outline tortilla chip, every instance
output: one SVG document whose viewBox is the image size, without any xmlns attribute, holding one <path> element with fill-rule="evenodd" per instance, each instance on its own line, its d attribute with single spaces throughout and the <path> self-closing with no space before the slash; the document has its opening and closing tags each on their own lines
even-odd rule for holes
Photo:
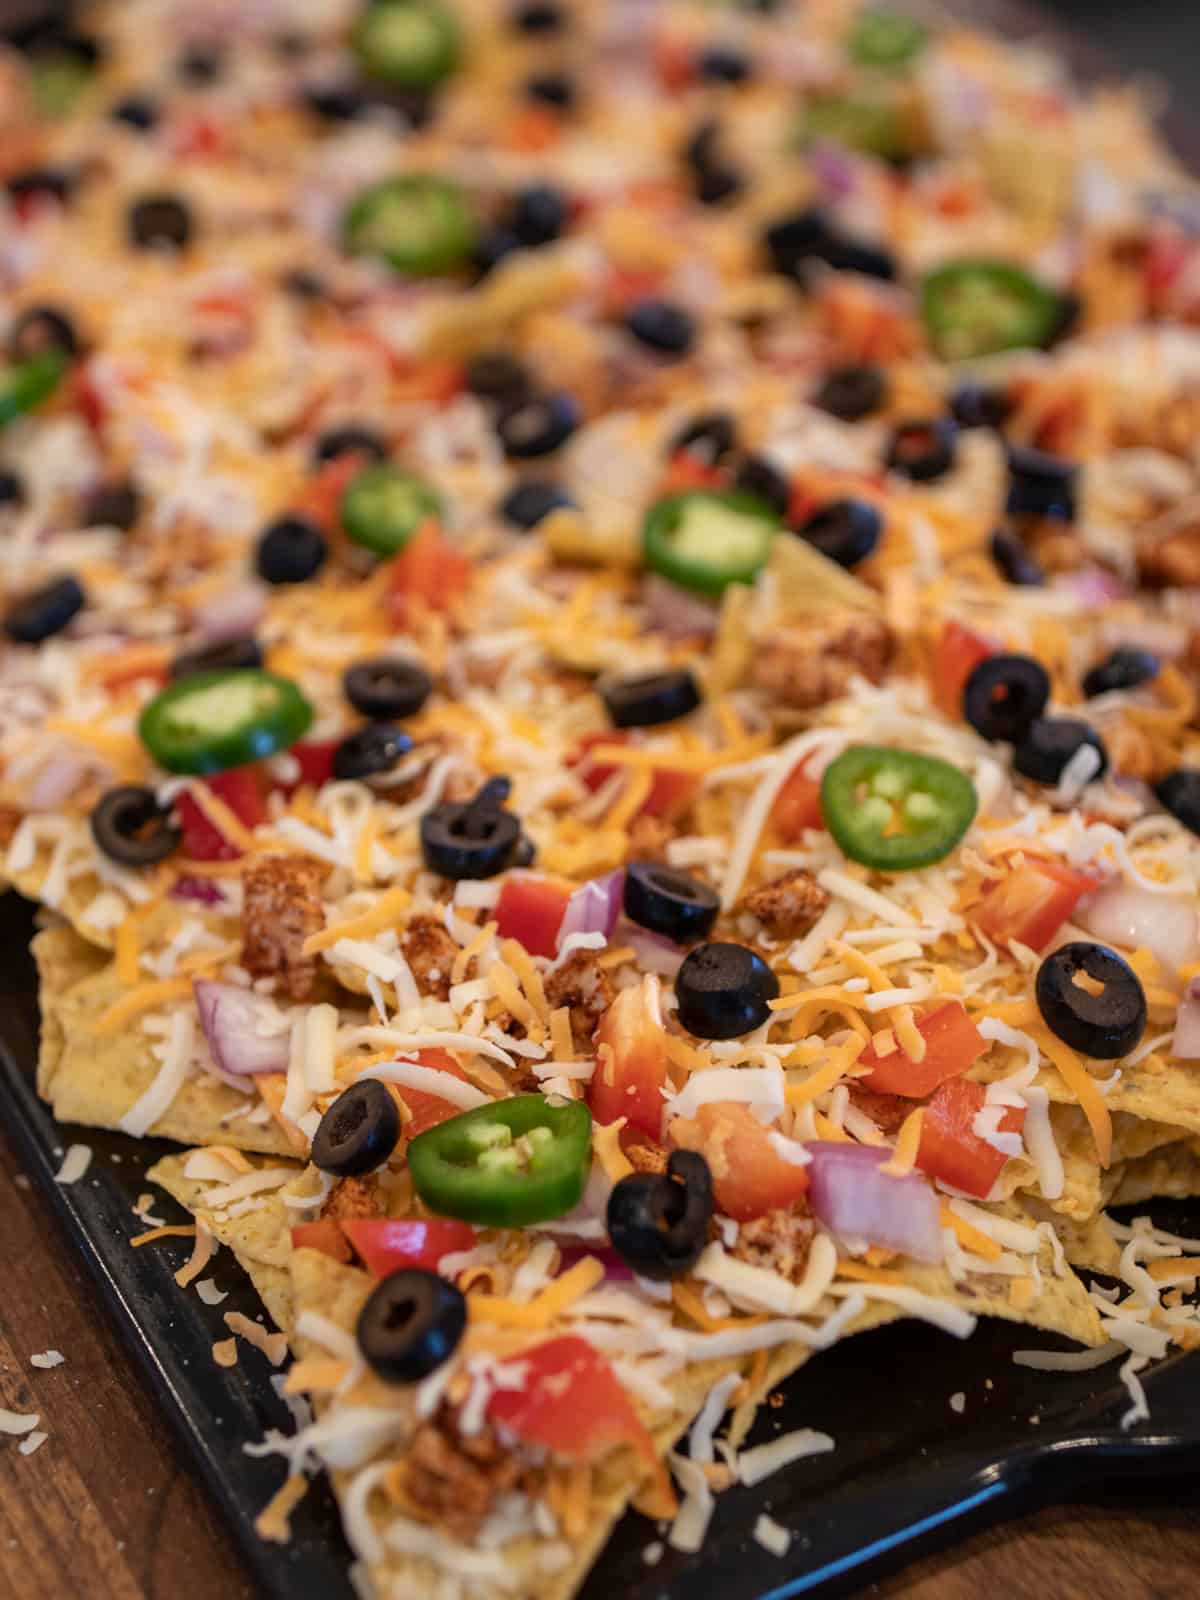
<svg viewBox="0 0 1200 1600">
<path fill-rule="evenodd" d="M 931 1298 L 979 1316 L 988 1316 L 1057 1333 L 1093 1348 L 1106 1342 L 1099 1317 L 1085 1286 L 1070 1267 L 1060 1276 L 1056 1275 L 1053 1245 L 1044 1238 L 1037 1259 L 1042 1278 L 1041 1293 L 1027 1306 L 1015 1306 L 1009 1297 L 1014 1278 L 1002 1274 L 972 1273 L 956 1283 L 946 1268 L 905 1260 L 901 1269 L 905 1285 Z M 771 1355 L 763 1378 L 738 1408 L 729 1437 L 735 1448 L 740 1447 L 765 1396 L 797 1370 L 815 1352 L 806 1344 L 783 1345 Z M 871 1283 L 854 1284 L 868 1296 L 867 1310 L 846 1330 L 846 1335 L 866 1331 L 906 1315 L 903 1309 L 888 1302 L 870 1301 Z M 1012 1201 L 993 1208 L 997 1215 L 1028 1226 L 1035 1222 L 1029 1211 Z M 818 1307 L 817 1316 L 834 1309 L 831 1298 Z"/>
<path fill-rule="evenodd" d="M 473 1578 L 467 1587 L 473 1600 L 569 1600 L 583 1581 L 615 1525 L 645 1479 L 644 1465 L 626 1448 L 614 1451 L 592 1470 L 587 1525 L 579 1536 L 570 1542 L 560 1535 L 551 1541 L 528 1533 L 503 1546 L 506 1557 L 521 1575 L 516 1587 L 501 1588 L 492 1582 Z M 343 1265 L 316 1251 L 304 1249 L 292 1253 L 292 1280 L 297 1318 L 309 1309 L 351 1334 L 362 1306 L 374 1286 L 371 1276 L 360 1268 Z M 670 1382 L 675 1406 L 669 1416 L 650 1419 L 649 1427 L 659 1454 L 666 1454 L 686 1429 L 714 1382 L 738 1364 L 729 1360 L 698 1363 Z M 431 1560 L 389 1552 L 381 1562 L 366 1563 L 376 1594 L 400 1594 L 418 1600 L 436 1596 L 445 1577 Z M 370 1374 L 355 1384 L 339 1403 L 396 1408 L 400 1426 L 406 1426 L 412 1405 L 412 1389 L 386 1385 Z M 338 1501 L 343 1503 L 360 1468 L 330 1472 Z M 298 1356 L 329 1357 L 327 1349 L 299 1333 L 295 1341 Z M 329 1403 L 314 1396 L 314 1410 L 319 1418 L 329 1413 Z M 370 1519 L 379 1534 L 388 1520 L 376 1508 Z M 538 1559 L 550 1555 L 562 1557 L 547 1570 Z M 385 1447 L 372 1460 L 390 1458 Z M 383 1496 L 377 1491 L 372 1500 L 377 1507 Z"/>
<path fill-rule="evenodd" d="M 284 1204 L 280 1188 L 256 1197 L 256 1205 L 235 1216 L 205 1205 L 202 1196 L 212 1183 L 186 1177 L 184 1170 L 191 1152 L 162 1158 L 147 1173 L 148 1179 L 166 1191 L 191 1214 L 204 1222 L 217 1241 L 229 1249 L 247 1274 L 274 1322 L 290 1339 L 294 1322 L 291 1282 L 288 1260 L 291 1253 L 290 1230 L 294 1216 Z M 257 1167 L 275 1166 L 283 1163 L 252 1160 Z"/>
<path fill-rule="evenodd" d="M 1087 1120 L 1080 1108 L 1073 1104 L 1055 1104 L 1050 1107 L 1051 1126 L 1064 1168 L 1064 1188 L 1061 1196 L 1046 1203 L 1059 1221 L 1080 1224 L 1097 1215 L 1109 1201 L 1111 1190 L 1106 1181 L 1107 1173 L 1097 1165 L 1094 1141 Z M 1180 1127 L 1117 1111 L 1113 1116 L 1113 1166 L 1131 1158 L 1140 1157 L 1160 1146 L 1179 1140 Z M 1002 1175 L 1002 1191 L 1007 1198 L 1019 1192 L 1022 1203 L 1031 1198 L 1043 1200 L 1034 1163 L 1023 1157 L 1009 1161 Z"/>
<path fill-rule="evenodd" d="M 68 927 L 58 925 L 37 935 L 32 943 L 41 976 L 43 1043 L 38 1066 L 38 1090 L 60 1120 L 114 1129 L 152 1084 L 159 1068 L 148 1039 L 135 1025 L 115 1035 L 97 1036 L 90 1031 L 95 1018 L 125 991 L 110 963 L 97 964 L 94 951 Z M 294 1154 L 287 1137 L 274 1119 L 252 1120 L 263 1104 L 257 1096 L 245 1096 L 215 1078 L 205 1075 L 188 1078 L 167 1110 L 148 1133 L 190 1145 L 224 1143 L 248 1150 L 281 1155 Z"/>
<path fill-rule="evenodd" d="M 1085 1219 L 1070 1219 L 1056 1213 L 1045 1203 L 1029 1196 L 1025 1203 L 1032 1218 L 1050 1222 L 1053 1226 L 1069 1263 L 1077 1270 L 1116 1276 L 1119 1269 L 1120 1247 L 1110 1229 L 1106 1215 L 1102 1212 Z"/>
<path fill-rule="evenodd" d="M 1109 1203 L 1113 1205 L 1139 1204 L 1157 1197 L 1177 1199 L 1187 1198 L 1200 1194 L 1200 1139 L 1190 1139 L 1165 1146 L 1138 1159 L 1127 1161 L 1117 1172 Z"/>
<path fill-rule="evenodd" d="M 1104 1095 L 1110 1113 L 1126 1113 L 1136 1120 L 1164 1125 L 1200 1135 L 1200 1067 L 1154 1052 L 1132 1068 L 1123 1070 L 1122 1075 Z M 1061 1105 L 1077 1105 L 1074 1094 L 1053 1066 L 1043 1066 L 1034 1082 L 1046 1090 L 1051 1103 Z M 1015 1058 L 1007 1052 L 992 1051 L 992 1059 L 971 1070 L 971 1078 L 984 1083 L 1006 1076 L 1012 1071 Z"/>
</svg>

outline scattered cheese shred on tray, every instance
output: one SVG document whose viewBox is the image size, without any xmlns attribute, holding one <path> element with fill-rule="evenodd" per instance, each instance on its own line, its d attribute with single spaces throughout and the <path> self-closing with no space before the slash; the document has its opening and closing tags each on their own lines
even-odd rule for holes
<svg viewBox="0 0 1200 1600">
<path fill-rule="evenodd" d="M 274 1366 L 279 1366 L 287 1356 L 287 1338 L 281 1331 L 272 1334 L 261 1324 L 237 1312 L 228 1312 L 223 1314 L 225 1323 L 232 1334 L 238 1335 L 261 1351 Z"/>
<path fill-rule="evenodd" d="M 237 1365 L 238 1353 L 236 1338 L 230 1338 L 215 1342 L 212 1347 L 212 1353 L 214 1361 L 220 1368 L 231 1368 Z"/>
<path fill-rule="evenodd" d="M 162 1224 L 132 1237 L 129 1242 L 132 1248 L 138 1248 L 146 1244 L 168 1237 L 193 1237 L 197 1231 L 196 1224 Z"/>
<path fill-rule="evenodd" d="M 829 1435 L 814 1429 L 798 1429 L 782 1435 L 776 1439 L 740 1452 L 737 1458 L 738 1478 L 745 1486 L 753 1486 L 795 1461 L 834 1450 L 836 1441 Z"/>
<path fill-rule="evenodd" d="M 60 1184 L 67 1185 L 77 1182 L 84 1177 L 88 1170 L 92 1159 L 92 1147 L 79 1143 L 68 1146 L 59 1169 L 55 1176 L 55 1181 Z"/>
<path fill-rule="evenodd" d="M 209 1229 L 202 1219 L 197 1221 L 193 1251 L 188 1261 L 174 1273 L 176 1283 L 181 1287 L 187 1287 L 205 1268 L 211 1260 L 217 1246 Z"/>
<path fill-rule="evenodd" d="M 255 1520 L 255 1529 L 261 1539 L 277 1543 L 287 1543 L 291 1537 L 290 1516 L 303 1497 L 308 1487 L 306 1478 L 301 1474 L 290 1474 Z"/>
<path fill-rule="evenodd" d="M 792 1539 L 792 1533 L 764 1512 L 757 1517 L 753 1532 L 754 1540 L 773 1555 L 781 1559 L 786 1554 Z"/>
</svg>

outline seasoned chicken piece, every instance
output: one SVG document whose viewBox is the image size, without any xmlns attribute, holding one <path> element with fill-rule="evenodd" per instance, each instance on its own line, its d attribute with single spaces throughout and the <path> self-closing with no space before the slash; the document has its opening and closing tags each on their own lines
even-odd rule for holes
<svg viewBox="0 0 1200 1600">
<path fill-rule="evenodd" d="M 412 917 L 400 936 L 401 950 L 412 971 L 421 994 L 444 1001 L 448 999 L 451 982 L 451 970 L 459 948 L 439 919 L 432 914 L 422 913 Z"/>
<path fill-rule="evenodd" d="M 819 885 L 811 873 L 803 869 L 794 869 L 748 893 L 743 899 L 739 908 L 754 915 L 773 938 L 800 937 L 813 926 L 831 902 L 829 893 Z"/>
<path fill-rule="evenodd" d="M 1161 536 L 1138 553 L 1139 575 L 1143 583 L 1151 587 L 1186 588 L 1200 586 L 1200 524 Z"/>
<path fill-rule="evenodd" d="M 663 1176 L 667 1171 L 669 1154 L 666 1148 L 644 1135 L 640 1135 L 624 1147 L 624 1152 L 636 1172 Z"/>
<path fill-rule="evenodd" d="M 373 1173 L 363 1177 L 344 1177 L 334 1185 L 321 1208 L 320 1215 L 322 1219 L 349 1220 L 357 1218 L 374 1218 L 382 1215 L 384 1210 L 384 1195 Z"/>
<path fill-rule="evenodd" d="M 675 831 L 669 823 L 660 817 L 643 815 L 635 818 L 629 829 L 629 841 L 628 858 L 632 860 L 666 862 L 668 845 L 675 836 Z"/>
<path fill-rule="evenodd" d="M 790 1209 L 777 1209 L 741 1224 L 732 1254 L 753 1265 L 774 1271 L 796 1283 L 803 1277 L 816 1225 L 801 1201 L 798 1206 Z"/>
<path fill-rule="evenodd" d="M 551 1010 L 564 1006 L 569 1008 L 573 1036 L 578 1043 L 591 1041 L 596 1028 L 613 999 L 613 987 L 607 975 L 600 967 L 590 951 L 575 951 L 561 967 L 546 975 L 545 986 L 546 999 Z"/>
<path fill-rule="evenodd" d="M 824 620 L 815 619 L 780 631 L 761 645 L 751 667 L 753 682 L 787 706 L 801 710 L 814 709 L 846 693 L 853 678 L 860 675 L 875 683 L 881 682 L 895 651 L 895 638 L 886 621 L 865 612 L 845 611 Z"/>
<path fill-rule="evenodd" d="M 440 1528 L 467 1543 L 473 1539 L 496 1497 L 515 1488 L 525 1469 L 511 1451 L 501 1447 L 489 1427 L 466 1439 L 458 1433 L 452 1411 L 444 1407 L 435 1420 L 422 1424 L 413 1437 L 406 1456 L 403 1485 L 406 1498 Z"/>
<path fill-rule="evenodd" d="M 897 1095 L 874 1091 L 853 1083 L 850 1088 L 850 1102 L 862 1112 L 889 1138 L 895 1135 L 913 1107 L 913 1102 Z"/>
<path fill-rule="evenodd" d="M 255 977 L 278 977 L 283 994 L 294 1002 L 308 999 L 313 992 L 318 968 L 316 956 L 303 956 L 304 942 L 325 925 L 319 886 L 329 870 L 325 864 L 304 856 L 277 856 L 250 863 L 243 872 L 243 966 Z"/>
</svg>

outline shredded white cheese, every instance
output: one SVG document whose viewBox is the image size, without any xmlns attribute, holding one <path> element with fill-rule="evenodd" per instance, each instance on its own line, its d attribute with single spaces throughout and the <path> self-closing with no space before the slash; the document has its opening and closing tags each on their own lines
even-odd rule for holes
<svg viewBox="0 0 1200 1600">
<path fill-rule="evenodd" d="M 60 1184 L 71 1184 L 80 1180 L 88 1171 L 93 1153 L 90 1146 L 77 1143 L 68 1146 L 59 1169 L 55 1176 L 55 1181 Z"/>
</svg>

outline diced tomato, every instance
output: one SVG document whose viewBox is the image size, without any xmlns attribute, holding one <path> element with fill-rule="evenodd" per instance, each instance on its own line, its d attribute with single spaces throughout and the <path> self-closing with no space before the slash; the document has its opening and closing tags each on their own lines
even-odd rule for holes
<svg viewBox="0 0 1200 1600">
<path fill-rule="evenodd" d="M 1161 232 L 1154 235 L 1148 244 L 1142 268 L 1146 296 L 1151 312 L 1193 322 L 1200 311 L 1200 281 L 1195 267 L 1200 256 L 1200 246 L 1195 239 L 1175 232 Z"/>
<path fill-rule="evenodd" d="M 347 486 L 366 463 L 360 452 L 348 452 L 340 455 L 324 464 L 307 483 L 291 509 L 309 517 L 328 533 L 340 527 L 339 517 L 340 503 Z"/>
<path fill-rule="evenodd" d="M 411 1114 L 411 1120 L 404 1122 L 403 1133 L 405 1138 L 413 1138 L 459 1114 L 462 1108 L 431 1092 L 399 1086 L 396 1090 Z M 444 1072 L 464 1082 L 469 1081 L 466 1074 L 451 1054 L 441 1048 L 429 1048 L 417 1052 L 417 1060 L 421 1065 Z"/>
<path fill-rule="evenodd" d="M 392 623 L 398 628 L 406 628 L 420 613 L 450 610 L 468 588 L 471 575 L 471 564 L 467 556 L 447 541 L 436 522 L 430 519 L 419 528 L 402 551 L 392 560 L 389 602 Z"/>
<path fill-rule="evenodd" d="M 673 1143 L 702 1152 L 712 1171 L 717 1209 L 739 1221 L 751 1220 L 773 1210 L 790 1207 L 808 1190 L 809 1181 L 806 1169 L 785 1160 L 770 1143 L 769 1131 L 743 1102 L 712 1102 L 699 1106 L 695 1120 L 675 1119 L 669 1131 Z"/>
<path fill-rule="evenodd" d="M 331 779 L 334 754 L 340 742 L 336 740 L 321 741 L 302 741 L 290 747 L 287 753 L 295 759 L 299 767 L 299 774 L 294 782 L 276 785 L 283 793 L 290 795 L 303 785 L 318 789 Z"/>
<path fill-rule="evenodd" d="M 383 1277 L 401 1268 L 421 1268 L 436 1271 L 443 1256 L 473 1248 L 476 1241 L 475 1229 L 464 1222 L 446 1219 L 403 1219 L 355 1218 L 342 1220 L 341 1228 L 370 1271 L 377 1277 Z"/>
<path fill-rule="evenodd" d="M 954 620 L 945 622 L 936 654 L 934 668 L 933 695 L 936 705 L 947 716 L 961 718 L 963 690 L 970 674 L 982 661 L 997 653 L 997 646 L 990 640 Z"/>
<path fill-rule="evenodd" d="M 916 1021 L 918 1029 L 925 1041 L 925 1055 L 919 1063 L 898 1047 L 886 1056 L 877 1056 L 873 1044 L 868 1044 L 858 1058 L 858 1065 L 872 1067 L 870 1073 L 857 1080 L 871 1090 L 917 1099 L 929 1095 L 943 1082 L 962 1073 L 986 1052 L 988 1045 L 959 1001 L 951 999 Z"/>
<path fill-rule="evenodd" d="M 174 153 L 177 157 L 209 158 L 220 153 L 225 145 L 225 131 L 220 121 L 215 117 L 202 112 L 181 121 L 173 132 L 172 141 Z"/>
<path fill-rule="evenodd" d="M 974 924 L 993 942 L 1003 944 L 1011 938 L 1037 952 L 1043 950 L 1071 914 L 1082 897 L 1098 886 L 1099 878 L 1045 857 L 1027 855 L 1021 863 L 986 891 L 974 912 Z"/>
<path fill-rule="evenodd" d="M 531 955 L 553 957 L 557 949 L 557 937 L 572 890 L 553 879 L 530 874 L 510 876 L 504 883 L 495 911 L 500 938 L 515 938 Z"/>
<path fill-rule="evenodd" d="M 630 1445 L 653 1470 L 659 1464 L 654 1444 L 607 1360 L 580 1336 L 569 1333 L 520 1352 L 519 1360 L 526 1370 L 522 1388 L 495 1388 L 486 1408 L 489 1418 L 524 1441 L 573 1460 L 592 1461 L 621 1445 Z"/>
<path fill-rule="evenodd" d="M 929 1176 L 980 1199 L 987 1196 L 1008 1159 L 1004 1154 L 973 1132 L 974 1119 L 985 1103 L 986 1089 L 984 1085 L 962 1078 L 953 1078 L 941 1084 L 924 1108 L 917 1166 Z M 1026 1112 L 1023 1108 L 1007 1108 L 998 1125 L 1001 1132 L 1021 1132 Z"/>
<path fill-rule="evenodd" d="M 795 843 L 807 829 L 819 829 L 825 827 L 820 803 L 821 781 L 805 772 L 804 764 L 800 763 L 794 768 L 777 795 L 771 811 L 771 819 L 782 843 Z"/>
<path fill-rule="evenodd" d="M 527 152 L 540 152 L 551 148 L 561 141 L 563 126 L 561 116 L 549 107 L 530 104 L 520 108 L 509 117 L 501 132 L 501 142 L 510 149 Z"/>
<path fill-rule="evenodd" d="M 597 1064 L 589 1086 L 588 1101 L 594 1118 L 603 1125 L 625 1117 L 630 1128 L 636 1128 L 657 1139 L 661 1131 L 663 1112 L 663 1090 L 667 1081 L 666 1033 L 659 1018 L 653 980 L 619 991 L 595 1033 Z"/>
<path fill-rule="evenodd" d="M 353 1257 L 348 1240 L 337 1220 L 327 1218 L 322 1220 L 293 1226 L 291 1230 L 291 1242 L 293 1249 L 308 1248 L 317 1250 L 340 1262 L 349 1264 Z"/>
<path fill-rule="evenodd" d="M 188 792 L 183 792 L 175 800 L 174 809 L 182 831 L 182 853 L 186 858 L 201 861 L 238 859 L 243 852 L 219 831 Z M 253 829 L 266 820 L 261 770 L 256 764 L 232 769 L 204 780 L 206 788 L 227 806 L 245 827 Z"/>
<path fill-rule="evenodd" d="M 682 449 L 675 452 L 669 461 L 659 485 L 659 493 L 664 494 L 697 489 L 710 490 L 727 488 L 729 481 L 729 474 L 723 467 L 703 462 L 689 450 Z"/>
<path fill-rule="evenodd" d="M 654 772 L 650 791 L 635 815 L 659 817 L 669 821 L 677 819 L 690 803 L 698 788 L 698 780 L 694 775 L 669 768 L 656 768 Z M 617 765 L 591 760 L 588 753 L 597 745 L 628 744 L 631 738 L 625 730 L 607 730 L 583 735 L 574 755 L 568 758 L 568 766 L 580 769 L 578 775 L 589 791 L 596 792 L 618 771 Z"/>
<path fill-rule="evenodd" d="M 696 65 L 694 49 L 689 41 L 664 33 L 655 40 L 653 51 L 654 70 L 662 86 L 669 92 L 677 92 L 687 87 L 694 81 L 696 74 Z"/>
<path fill-rule="evenodd" d="M 90 363 L 77 364 L 71 375 L 72 394 L 74 403 L 90 432 L 95 436 L 99 435 L 107 416 L 107 405 L 96 383 Z"/>
<path fill-rule="evenodd" d="M 801 478 L 796 478 L 790 484 L 788 506 L 784 517 L 789 527 L 800 528 L 818 508 L 819 500 L 813 493 L 811 487 Z"/>
<path fill-rule="evenodd" d="M 640 269 L 615 267 L 609 272 L 604 286 L 603 297 L 605 310 L 611 315 L 619 315 L 641 300 L 655 295 L 661 290 L 665 281 L 665 272 L 659 268 L 644 268 Z"/>
</svg>

